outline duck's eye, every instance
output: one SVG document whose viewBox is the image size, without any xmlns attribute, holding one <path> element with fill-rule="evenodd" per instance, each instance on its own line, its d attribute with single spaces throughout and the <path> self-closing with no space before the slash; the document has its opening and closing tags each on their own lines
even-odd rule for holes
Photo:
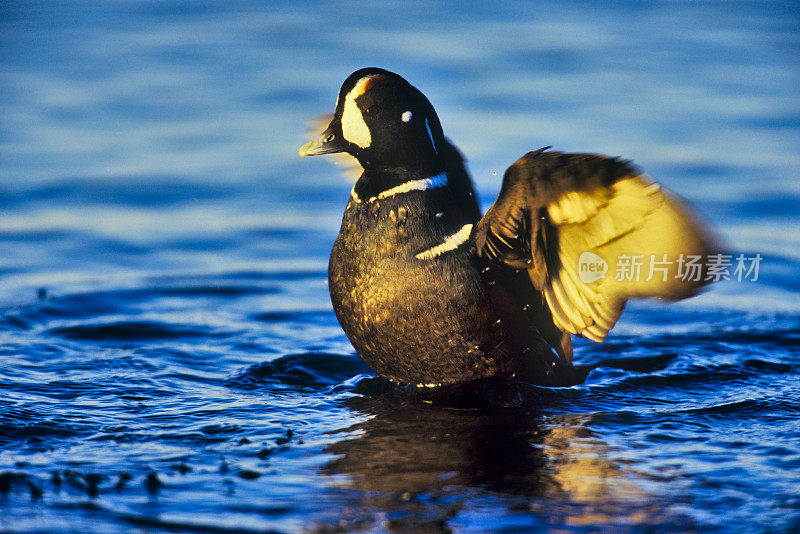
<svg viewBox="0 0 800 534">
<path fill-rule="evenodd" d="M 367 108 L 366 108 L 364 112 L 364 114 L 368 116 L 372 116 L 376 115 L 380 112 L 380 108 L 377 106 L 371 106 Z"/>
<path fill-rule="evenodd" d="M 401 120 L 406 123 L 410 121 L 412 117 L 412 112 L 410 111 L 405 111 L 401 116 Z"/>
</svg>

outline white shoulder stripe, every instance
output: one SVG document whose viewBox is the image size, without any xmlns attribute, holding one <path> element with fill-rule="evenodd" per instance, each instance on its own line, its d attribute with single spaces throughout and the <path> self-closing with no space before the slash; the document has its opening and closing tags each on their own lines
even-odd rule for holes
<svg viewBox="0 0 800 534">
<path fill-rule="evenodd" d="M 423 191 L 447 186 L 447 177 L 445 173 L 440 174 L 424 179 L 410 181 L 382 192 L 368 199 L 367 203 L 387 198 L 399 194 L 415 191 Z M 355 186 L 351 192 L 351 196 L 354 201 L 358 203 L 362 202 L 355 191 Z"/>
<path fill-rule="evenodd" d="M 417 259 L 424 260 L 431 259 L 449 251 L 456 249 L 465 242 L 470 236 L 473 225 L 471 224 L 466 224 L 457 232 L 447 237 L 442 243 L 420 253 L 415 256 Z"/>
</svg>

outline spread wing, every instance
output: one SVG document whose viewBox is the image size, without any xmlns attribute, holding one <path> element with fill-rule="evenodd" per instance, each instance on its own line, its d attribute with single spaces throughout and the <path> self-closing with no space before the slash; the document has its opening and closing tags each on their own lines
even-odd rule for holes
<svg viewBox="0 0 800 534">
<path fill-rule="evenodd" d="M 554 322 L 560 330 L 601 342 L 617 321 L 629 297 L 655 297 L 676 300 L 693 295 L 706 283 L 705 258 L 716 251 L 712 240 L 685 204 L 625 161 L 593 154 L 568 154 L 543 149 L 526 154 L 506 171 L 499 197 L 476 227 L 475 239 L 479 253 L 519 269 L 526 269 L 533 284 L 544 296 Z"/>
</svg>

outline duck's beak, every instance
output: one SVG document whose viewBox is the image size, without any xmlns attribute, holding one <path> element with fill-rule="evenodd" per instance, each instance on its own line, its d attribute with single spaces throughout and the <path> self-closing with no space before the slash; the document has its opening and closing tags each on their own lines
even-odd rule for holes
<svg viewBox="0 0 800 534">
<path fill-rule="evenodd" d="M 328 154 L 342 152 L 346 150 L 346 148 L 334 133 L 330 125 L 319 137 L 302 146 L 299 151 L 299 156 L 304 156 Z"/>
</svg>

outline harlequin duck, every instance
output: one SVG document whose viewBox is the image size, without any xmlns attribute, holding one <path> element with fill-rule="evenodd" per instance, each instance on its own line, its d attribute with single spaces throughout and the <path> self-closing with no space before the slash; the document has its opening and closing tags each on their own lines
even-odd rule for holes
<svg viewBox="0 0 800 534">
<path fill-rule="evenodd" d="M 300 156 L 347 152 L 364 168 L 351 193 L 329 261 L 329 287 L 335 315 L 355 349 L 376 373 L 397 383 L 433 387 L 495 377 L 513 378 L 542 385 L 574 384 L 571 334 L 602 342 L 631 297 L 686 298 L 708 283 L 702 268 L 687 275 L 687 257 L 696 265 L 715 250 L 711 238 L 686 206 L 626 161 L 600 155 L 563 153 L 543 148 L 524 155 L 506 170 L 498 198 L 483 217 L 461 154 L 445 137 L 438 117 L 426 96 L 399 75 L 380 68 L 365 68 L 352 73 L 341 86 L 332 120 L 319 137 L 300 148 Z"/>
</svg>

